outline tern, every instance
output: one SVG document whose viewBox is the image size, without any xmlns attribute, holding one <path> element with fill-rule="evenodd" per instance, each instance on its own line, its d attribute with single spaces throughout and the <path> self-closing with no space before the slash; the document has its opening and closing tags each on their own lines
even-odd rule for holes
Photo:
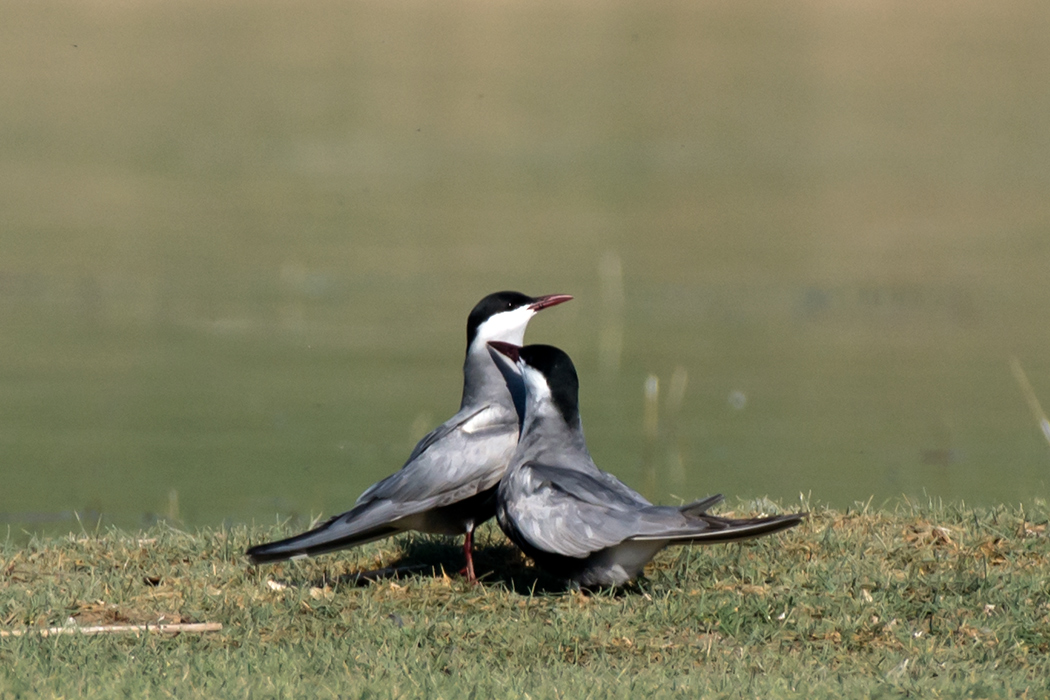
<svg viewBox="0 0 1050 700">
<path fill-rule="evenodd" d="M 495 490 L 516 447 L 523 390 L 506 368 L 497 368 L 487 343 L 497 341 L 521 344 L 529 320 L 541 310 L 573 299 L 570 295 L 558 294 L 530 298 L 519 292 L 503 291 L 486 296 L 470 312 L 467 325 L 467 347 L 463 370 L 464 380 L 460 411 L 420 440 L 401 469 L 367 489 L 350 510 L 305 533 L 286 539 L 249 548 L 246 553 L 253 564 L 312 556 L 352 547 L 410 530 L 443 535 L 464 535 L 465 572 L 469 581 L 476 581 L 472 555 L 474 528 L 495 514 Z"/>
<path fill-rule="evenodd" d="M 723 499 L 720 494 L 678 507 L 654 505 L 612 475 L 597 468 L 586 446 L 578 408 L 579 379 L 570 357 L 560 349 L 545 345 L 516 346 L 505 341 L 493 341 L 489 345 L 513 362 L 526 393 L 518 446 L 497 490 L 497 519 L 505 534 L 542 568 L 559 577 L 569 579 L 584 588 L 621 586 L 635 578 L 658 552 L 669 545 L 707 544 L 739 541 L 781 531 L 799 524 L 805 513 L 734 520 L 705 512 Z M 510 376 L 510 363 L 503 361 Z"/>
</svg>

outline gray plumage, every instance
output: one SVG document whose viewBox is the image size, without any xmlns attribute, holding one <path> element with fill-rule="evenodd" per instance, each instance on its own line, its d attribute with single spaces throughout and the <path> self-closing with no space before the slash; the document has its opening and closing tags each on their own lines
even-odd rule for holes
<svg viewBox="0 0 1050 700">
<path fill-rule="evenodd" d="M 487 296 L 474 307 L 468 319 L 463 393 L 459 412 L 420 440 L 401 469 L 367 489 L 358 499 L 354 508 L 307 532 L 288 539 L 252 547 L 245 552 L 254 564 L 315 555 L 363 544 L 408 530 L 447 535 L 466 534 L 464 549 L 468 579 L 475 579 L 471 554 L 473 529 L 495 513 L 495 489 L 516 446 L 519 426 L 518 407 L 523 399 L 521 385 L 494 364 L 487 343 L 493 340 L 520 343 L 530 318 L 541 309 L 572 299 L 567 295 L 554 295 L 532 298 L 516 292 L 501 292 Z"/>
<path fill-rule="evenodd" d="M 705 511 L 722 500 L 721 494 L 678 507 L 656 506 L 595 464 L 586 447 L 578 410 L 578 379 L 570 358 L 562 351 L 550 346 L 534 345 L 521 348 L 496 341 L 490 345 L 516 363 L 526 394 L 519 445 L 497 490 L 497 517 L 502 530 L 543 568 L 560 577 L 571 579 L 582 586 L 619 586 L 636 577 L 655 554 L 668 545 L 733 542 L 776 532 L 799 524 L 805 514 L 739 519 L 712 516 Z"/>
</svg>

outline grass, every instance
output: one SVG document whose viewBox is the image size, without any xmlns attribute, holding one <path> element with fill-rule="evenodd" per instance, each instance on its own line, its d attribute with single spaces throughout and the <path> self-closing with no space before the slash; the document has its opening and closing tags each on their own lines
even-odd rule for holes
<svg viewBox="0 0 1050 700">
<path fill-rule="evenodd" d="M 0 698 L 85 696 L 184 697 L 666 697 L 1044 697 L 1050 676 L 1050 554 L 1046 507 L 973 509 L 961 505 L 903 502 L 892 511 L 815 509 L 804 525 L 789 533 L 739 545 L 666 550 L 647 571 L 647 578 L 628 590 L 582 595 L 536 572 L 490 524 L 480 539 L 479 570 L 491 572 L 478 587 L 443 572 L 462 565 L 456 545 L 421 537 L 405 537 L 318 559 L 255 569 L 240 554 L 249 543 L 286 533 L 284 528 L 241 527 L 187 533 L 161 523 L 140 534 L 117 531 L 3 544 L 0 560 L 0 619 L 3 629 L 60 625 L 72 616 L 80 625 L 128 622 L 222 622 L 223 631 L 200 635 L 29 636 L 0 638 Z M 350 573 L 406 564 L 421 567 L 406 577 L 355 584 Z"/>
</svg>

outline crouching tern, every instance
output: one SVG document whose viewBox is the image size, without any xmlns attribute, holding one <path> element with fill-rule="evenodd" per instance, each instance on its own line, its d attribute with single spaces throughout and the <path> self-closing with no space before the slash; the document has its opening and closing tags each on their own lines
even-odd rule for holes
<svg viewBox="0 0 1050 700">
<path fill-rule="evenodd" d="M 475 581 L 472 554 L 473 529 L 495 514 L 495 490 L 517 445 L 520 403 L 524 400 L 521 382 L 496 366 L 487 342 L 498 341 L 521 344 L 529 320 L 541 310 L 573 298 L 562 294 L 532 297 L 516 292 L 506 291 L 488 295 L 475 306 L 468 316 L 463 392 L 459 412 L 420 440 L 401 469 L 364 491 L 352 509 L 301 535 L 249 548 L 246 553 L 254 564 L 311 556 L 348 548 L 411 530 L 434 534 L 465 535 L 464 550 L 467 579 Z"/>
<path fill-rule="evenodd" d="M 544 345 L 516 346 L 500 340 L 489 344 L 513 362 L 525 386 L 526 398 L 518 447 L 497 490 L 497 519 L 504 533 L 541 567 L 559 577 L 571 579 L 582 587 L 620 586 L 635 578 L 658 552 L 668 545 L 705 544 L 739 541 L 784 530 L 800 523 L 805 514 L 736 519 L 715 516 L 704 512 L 722 500 L 721 494 L 679 507 L 655 506 L 610 474 L 598 469 L 587 450 L 578 409 L 578 377 L 570 358 L 560 349 Z"/>
</svg>

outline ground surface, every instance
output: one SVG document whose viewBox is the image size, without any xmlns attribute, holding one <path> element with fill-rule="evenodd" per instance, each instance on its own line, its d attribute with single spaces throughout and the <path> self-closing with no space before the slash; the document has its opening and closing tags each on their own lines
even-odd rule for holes
<svg viewBox="0 0 1050 700">
<path fill-rule="evenodd" d="M 183 532 L 161 524 L 143 533 L 105 532 L 3 545 L 0 558 L 0 623 L 5 631 L 75 623 L 80 624 L 220 622 L 222 631 L 192 634 L 27 635 L 0 637 L 0 698 L 33 697 L 574 697 L 826 697 L 878 695 L 932 697 L 1044 697 L 1050 676 L 1050 551 L 1045 512 L 904 504 L 892 512 L 815 510 L 811 518 L 795 531 L 741 545 L 665 551 L 647 571 L 647 578 L 631 590 L 583 595 L 535 572 L 493 527 L 480 538 L 479 568 L 490 572 L 480 586 L 469 586 L 454 572 L 462 563 L 456 546 L 426 539 L 406 537 L 315 560 L 253 569 L 241 554 L 248 543 L 283 533 L 263 528 Z M 355 582 L 349 574 L 390 566 L 417 566 L 414 574 L 375 582 Z"/>
</svg>

